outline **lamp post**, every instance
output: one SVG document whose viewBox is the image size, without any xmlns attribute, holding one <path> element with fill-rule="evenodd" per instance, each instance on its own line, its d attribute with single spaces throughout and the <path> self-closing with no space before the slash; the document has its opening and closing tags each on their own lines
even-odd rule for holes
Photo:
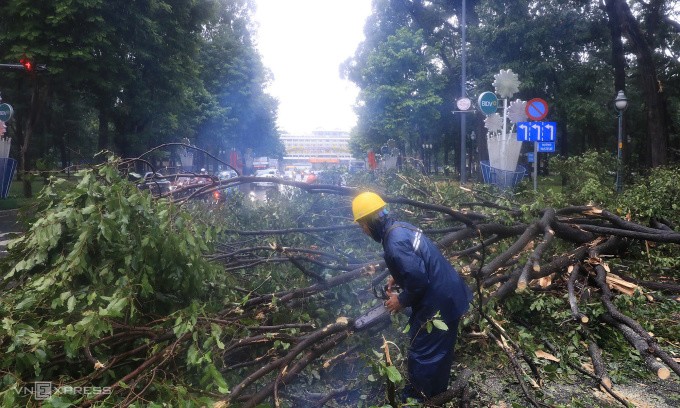
<svg viewBox="0 0 680 408">
<path fill-rule="evenodd" d="M 471 142 L 469 158 L 470 176 L 473 180 L 474 178 L 475 165 L 476 149 L 477 148 L 476 141 L 476 134 L 473 130 L 470 134 L 470 140 Z"/>
<path fill-rule="evenodd" d="M 617 95 L 614 101 L 616 108 L 618 112 L 618 125 L 617 148 L 617 161 L 616 184 L 616 188 L 617 192 L 622 192 L 622 177 L 623 179 L 622 170 L 622 154 L 623 142 L 622 125 L 623 113 L 626 109 L 628 104 L 628 100 L 625 95 L 623 90 L 619 90 Z"/>
</svg>

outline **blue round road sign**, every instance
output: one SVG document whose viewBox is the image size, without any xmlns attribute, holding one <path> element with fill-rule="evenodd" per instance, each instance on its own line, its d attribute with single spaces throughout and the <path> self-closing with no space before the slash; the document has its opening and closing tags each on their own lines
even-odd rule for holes
<svg viewBox="0 0 680 408">
<path fill-rule="evenodd" d="M 530 119 L 535 121 L 539 121 L 546 117 L 548 113 L 548 106 L 546 101 L 540 98 L 535 98 L 528 101 L 526 105 L 525 111 L 527 115 Z"/>
<path fill-rule="evenodd" d="M 484 114 L 489 115 L 496 113 L 498 106 L 498 99 L 494 93 L 486 91 L 479 95 L 478 100 L 478 105 L 480 109 Z"/>
<path fill-rule="evenodd" d="M 0 121 L 7 122 L 12 118 L 13 114 L 13 111 L 12 106 L 6 103 L 2 103 L 1 105 L 0 103 Z"/>
</svg>

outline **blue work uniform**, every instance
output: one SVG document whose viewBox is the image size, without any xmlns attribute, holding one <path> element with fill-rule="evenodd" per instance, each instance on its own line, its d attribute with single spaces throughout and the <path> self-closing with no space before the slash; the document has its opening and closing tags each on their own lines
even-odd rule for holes
<svg viewBox="0 0 680 408">
<path fill-rule="evenodd" d="M 408 223 L 395 221 L 387 217 L 383 226 L 382 239 L 385 261 L 393 278 L 403 291 L 397 296 L 402 307 L 412 307 L 412 313 L 409 319 L 411 344 L 408 353 L 408 366 L 409 382 L 404 391 L 404 396 L 418 399 L 429 398 L 447 390 L 453 359 L 459 321 L 462 315 L 467 312 L 472 298 L 472 292 L 453 266 L 446 260 L 435 244 L 417 228 Z M 438 311 L 442 320 L 447 324 L 448 330 L 433 328 L 429 334 L 424 326 Z"/>
</svg>

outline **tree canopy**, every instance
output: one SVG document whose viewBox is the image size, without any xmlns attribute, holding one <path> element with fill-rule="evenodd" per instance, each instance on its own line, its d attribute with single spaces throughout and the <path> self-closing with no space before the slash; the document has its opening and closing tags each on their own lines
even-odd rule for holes
<svg viewBox="0 0 680 408">
<path fill-rule="evenodd" d="M 159 144 L 187 139 L 215 153 L 235 148 L 241 151 L 251 147 L 259 154 L 279 155 L 283 152 L 275 124 L 277 104 L 275 100 L 263 92 L 269 78 L 253 42 L 254 27 L 251 20 L 253 5 L 249 0 L 160 0 L 127 2 L 88 0 L 66 1 L 38 1 L 10 0 L 0 5 L 0 61 L 16 62 L 24 56 L 48 68 L 43 72 L 4 72 L 0 80 L 0 89 L 5 100 L 15 105 L 16 117 L 10 124 L 9 136 L 17 140 L 24 171 L 31 168 L 37 158 L 50 157 L 59 161 L 61 166 L 90 160 L 97 150 L 108 149 L 125 156 L 133 156 Z"/>
<path fill-rule="evenodd" d="M 632 167 L 647 168 L 678 161 L 679 147 L 677 107 L 680 88 L 676 85 L 679 69 L 677 54 L 678 13 L 675 1 L 629 2 L 622 0 L 595 1 L 591 0 L 547 1 L 506 0 L 502 1 L 469 0 L 466 7 L 467 54 L 465 95 L 461 93 L 462 57 L 461 2 L 405 0 L 374 0 L 372 14 L 365 27 L 366 39 L 344 66 L 344 74 L 362 88 L 358 103 L 359 122 L 354 134 L 355 154 L 359 155 L 368 147 L 377 147 L 384 142 L 387 125 L 401 124 L 396 138 L 406 150 L 417 150 L 420 138 L 433 137 L 440 155 L 446 155 L 451 147 L 457 149 L 460 134 L 459 117 L 452 113 L 457 99 L 466 95 L 475 101 L 480 93 L 490 90 L 494 75 L 502 69 L 513 69 L 522 83 L 516 97 L 525 100 L 539 97 L 549 102 L 550 120 L 558 122 L 558 150 L 563 155 L 579 154 L 589 149 L 616 150 L 616 111 L 613 104 L 617 91 L 624 90 L 630 103 L 624 117 L 624 160 Z M 415 124 L 410 111 L 400 111 L 377 96 L 384 85 L 417 84 L 411 76 L 413 67 L 403 60 L 403 54 L 396 54 L 387 62 L 384 48 L 405 32 L 418 33 L 410 47 L 421 51 L 421 67 L 436 67 L 430 72 L 429 85 L 439 98 L 440 115 L 419 117 L 434 131 L 432 135 L 407 130 Z M 402 105 L 429 103 L 430 92 L 414 93 L 402 97 Z M 467 132 L 485 133 L 482 125 L 483 115 L 475 114 Z M 391 76 L 370 76 L 367 72 L 379 72 L 377 64 L 390 71 Z M 374 126 L 376 121 L 388 117 L 391 121 L 384 127 Z"/>
</svg>

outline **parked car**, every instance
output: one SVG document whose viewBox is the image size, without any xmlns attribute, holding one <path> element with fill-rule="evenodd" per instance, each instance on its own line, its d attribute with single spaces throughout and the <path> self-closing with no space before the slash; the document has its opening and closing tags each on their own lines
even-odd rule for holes
<svg viewBox="0 0 680 408">
<path fill-rule="evenodd" d="M 266 177 L 277 178 L 280 176 L 278 171 L 279 170 L 271 168 L 267 168 L 269 169 L 265 169 L 257 170 L 255 174 L 256 177 Z M 254 185 L 260 187 L 270 187 L 275 186 L 275 183 L 271 182 L 255 182 Z"/>
</svg>

